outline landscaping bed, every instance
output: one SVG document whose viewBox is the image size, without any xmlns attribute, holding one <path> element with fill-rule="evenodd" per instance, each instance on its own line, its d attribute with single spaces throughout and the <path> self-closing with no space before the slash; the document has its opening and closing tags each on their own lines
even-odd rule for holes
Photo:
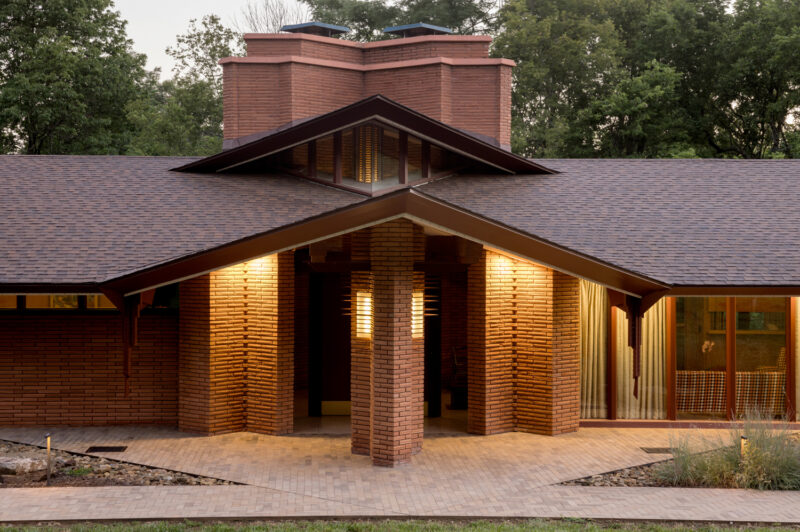
<svg viewBox="0 0 800 532">
<path fill-rule="evenodd" d="M 728 437 L 713 441 L 694 439 L 688 437 L 674 438 L 670 446 L 672 458 L 645 465 L 633 467 L 565 482 L 564 485 L 644 487 L 691 487 L 736 488 L 772 490 L 800 490 L 800 435 L 790 430 L 785 423 L 776 423 L 768 417 L 760 416 L 756 413 L 744 418 L 742 426 L 732 429 Z"/>
<path fill-rule="evenodd" d="M 236 483 L 226 481 L 144 466 L 98 457 L 51 449 L 52 461 L 52 472 L 49 486 L 75 487 L 124 485 L 131 486 L 162 485 L 228 485 Z M 45 487 L 47 475 L 46 467 L 46 451 L 38 447 L 4 441 L 0 441 L 0 488 Z"/>
</svg>

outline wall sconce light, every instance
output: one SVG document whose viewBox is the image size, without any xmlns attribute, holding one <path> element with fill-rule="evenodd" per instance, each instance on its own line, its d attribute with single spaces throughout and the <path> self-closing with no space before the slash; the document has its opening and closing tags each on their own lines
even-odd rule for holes
<svg viewBox="0 0 800 532">
<path fill-rule="evenodd" d="M 412 292 L 412 322 L 411 330 L 413 339 L 419 339 L 424 338 L 424 318 L 425 314 L 424 295 L 422 290 Z"/>
<path fill-rule="evenodd" d="M 356 337 L 363 339 L 371 339 L 372 335 L 372 296 L 370 292 L 364 291 L 358 291 L 356 294 Z"/>
</svg>

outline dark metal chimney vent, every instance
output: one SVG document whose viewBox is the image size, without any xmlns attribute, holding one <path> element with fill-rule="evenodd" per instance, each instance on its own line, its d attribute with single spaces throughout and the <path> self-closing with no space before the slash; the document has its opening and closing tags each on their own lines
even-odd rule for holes
<svg viewBox="0 0 800 532">
<path fill-rule="evenodd" d="M 410 24 L 388 27 L 383 29 L 384 33 L 395 35 L 404 38 L 425 35 L 435 35 L 452 34 L 453 32 L 448 28 L 420 22 L 418 23 Z"/>
<path fill-rule="evenodd" d="M 308 22 L 304 23 L 291 25 L 286 25 L 280 28 L 280 31 L 292 33 L 302 33 L 322 36 L 327 37 L 332 37 L 350 32 L 350 28 L 343 26 L 334 25 L 320 22 Z"/>
</svg>

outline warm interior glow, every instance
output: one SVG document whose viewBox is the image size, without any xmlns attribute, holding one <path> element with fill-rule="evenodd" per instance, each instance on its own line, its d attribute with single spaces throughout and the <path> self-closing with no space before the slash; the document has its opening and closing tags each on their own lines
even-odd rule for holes
<svg viewBox="0 0 800 532">
<path fill-rule="evenodd" d="M 412 339 L 420 339 L 424 337 L 424 292 L 420 290 L 421 291 L 414 291 L 412 295 Z"/>
<path fill-rule="evenodd" d="M 380 180 L 381 173 L 380 140 L 380 129 L 372 125 L 358 126 L 358 151 L 356 159 L 357 169 L 357 181 L 361 183 L 374 183 Z"/>
<path fill-rule="evenodd" d="M 372 335 L 372 297 L 370 292 L 360 291 L 356 295 L 356 334 L 357 338 L 369 339 Z"/>
</svg>

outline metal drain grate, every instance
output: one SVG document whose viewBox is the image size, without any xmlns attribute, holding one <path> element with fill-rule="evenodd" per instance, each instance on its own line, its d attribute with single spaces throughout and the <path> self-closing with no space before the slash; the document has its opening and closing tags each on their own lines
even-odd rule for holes
<svg viewBox="0 0 800 532">
<path fill-rule="evenodd" d="M 91 446 L 84 452 L 89 453 L 114 453 L 123 452 L 127 450 L 127 446 Z"/>
<path fill-rule="evenodd" d="M 671 454 L 672 450 L 670 448 L 662 447 L 641 447 L 641 450 L 649 454 Z"/>
</svg>

